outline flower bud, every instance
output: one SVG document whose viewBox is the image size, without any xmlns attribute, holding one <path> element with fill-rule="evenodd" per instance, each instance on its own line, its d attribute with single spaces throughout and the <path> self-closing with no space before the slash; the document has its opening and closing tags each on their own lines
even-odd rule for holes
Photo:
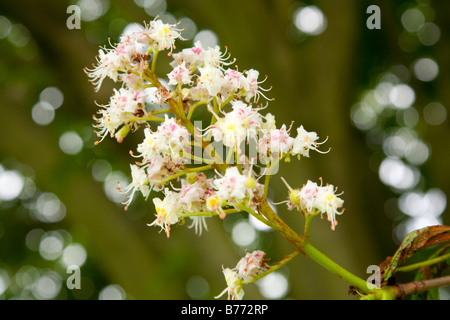
<svg viewBox="0 0 450 320">
<path fill-rule="evenodd" d="M 186 175 L 186 181 L 190 184 L 194 184 L 197 180 L 197 173 L 195 172 L 191 172 Z"/>
<path fill-rule="evenodd" d="M 126 125 L 124 125 L 120 130 L 115 133 L 115 137 L 118 142 L 118 143 L 122 143 L 124 138 L 126 137 L 130 130 L 130 127 Z"/>
<path fill-rule="evenodd" d="M 296 189 L 291 189 L 293 190 L 289 190 L 289 198 L 292 203 L 297 206 L 300 206 L 300 190 Z"/>
<path fill-rule="evenodd" d="M 254 189 L 256 186 L 256 182 L 254 178 L 250 176 L 249 176 L 246 181 L 245 184 L 246 187 L 250 189 Z"/>
</svg>

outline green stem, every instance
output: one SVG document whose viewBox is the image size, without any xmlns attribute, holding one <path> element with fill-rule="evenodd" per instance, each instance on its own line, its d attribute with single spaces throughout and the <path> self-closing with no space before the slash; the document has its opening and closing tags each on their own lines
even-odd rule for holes
<svg viewBox="0 0 450 320">
<path fill-rule="evenodd" d="M 263 198 L 260 203 L 258 208 L 258 212 L 260 213 L 269 221 L 275 226 L 274 229 L 280 232 L 281 235 L 298 249 L 301 251 L 304 241 L 304 237 L 297 233 L 291 228 L 276 214 L 268 203 L 266 198 Z"/>
<path fill-rule="evenodd" d="M 219 116 L 218 111 L 217 100 L 215 96 L 212 100 L 213 100 L 213 112 L 218 116 Z M 217 120 L 215 116 L 213 114 L 211 118 L 210 126 L 214 125 Z"/>
<path fill-rule="evenodd" d="M 166 108 L 168 109 L 159 110 L 151 111 L 150 114 L 153 115 L 167 113 L 171 111 L 170 108 Z"/>
<path fill-rule="evenodd" d="M 211 216 L 220 215 L 216 212 L 200 211 L 196 212 L 195 212 L 183 214 L 182 213 L 181 218 L 183 218 L 197 216 Z M 224 209 L 223 211 L 227 214 L 237 213 L 241 211 L 240 210 L 234 209 Z"/>
<path fill-rule="evenodd" d="M 267 197 L 268 194 L 269 184 L 271 176 L 272 175 L 265 175 L 264 188 L 264 197 Z"/>
<path fill-rule="evenodd" d="M 161 180 L 152 180 L 150 181 L 156 184 L 164 184 L 169 181 L 184 175 L 188 173 L 203 171 L 209 170 L 213 168 L 213 166 L 211 163 L 210 165 L 200 166 L 202 167 L 190 168 L 186 169 L 182 171 L 177 172 L 176 174 L 172 175 L 165 179 Z"/>
<path fill-rule="evenodd" d="M 224 106 L 230 102 L 234 99 L 234 96 L 232 95 L 226 99 L 223 103 L 221 103 L 218 109 L 218 111 L 222 110 Z"/>
<path fill-rule="evenodd" d="M 127 121 L 132 121 L 130 122 L 137 121 L 150 121 L 159 122 L 163 122 L 166 120 L 164 119 L 159 117 L 149 116 L 145 117 L 141 117 L 129 116 L 131 117 L 127 117 Z"/>
<path fill-rule="evenodd" d="M 368 289 L 366 281 L 356 276 L 345 269 L 332 260 L 317 249 L 309 243 L 305 243 L 302 248 L 303 253 L 329 271 L 350 284 L 358 288 L 362 291 L 366 293 L 371 293 L 375 290 Z"/>
<path fill-rule="evenodd" d="M 400 267 L 395 270 L 395 272 L 406 272 L 421 268 L 427 266 L 435 264 L 443 261 L 450 258 L 450 252 L 449 254 L 443 255 L 442 256 L 431 259 L 417 263 L 406 266 Z"/>
<path fill-rule="evenodd" d="M 183 156 L 192 160 L 197 161 L 200 163 L 205 163 L 206 165 L 206 161 L 203 158 L 195 156 L 195 155 L 187 153 L 188 154 L 183 154 Z M 211 165 L 210 163 L 209 165 Z"/>
<path fill-rule="evenodd" d="M 201 101 L 196 103 L 189 108 L 189 112 L 187 118 L 190 120 L 192 117 L 194 110 L 199 106 L 205 104 L 206 106 L 209 102 L 209 100 L 204 100 L 206 101 Z"/>
<path fill-rule="evenodd" d="M 231 163 L 231 161 L 232 157 L 234 153 L 234 149 L 230 147 L 228 151 L 228 153 L 226 158 L 226 162 L 224 163 L 229 164 Z"/>
<path fill-rule="evenodd" d="M 314 215 L 310 214 L 306 214 L 305 217 L 304 234 L 305 239 L 305 243 L 307 243 L 309 241 L 310 229 L 311 222 Z"/>
<path fill-rule="evenodd" d="M 238 154 L 238 152 L 235 152 L 234 155 L 235 155 L 234 159 L 235 157 L 235 161 L 236 167 L 237 167 L 240 174 L 242 175 L 242 168 Z"/>
<path fill-rule="evenodd" d="M 287 256 L 276 264 L 272 266 L 270 266 L 267 270 L 262 272 L 253 278 L 249 280 L 243 281 L 240 283 L 243 285 L 255 282 L 260 279 L 275 271 L 289 262 L 300 253 L 299 251 L 295 251 Z"/>
<path fill-rule="evenodd" d="M 156 62 L 159 51 L 157 50 L 156 52 L 155 50 L 152 61 L 151 71 L 154 72 L 156 67 Z"/>
<path fill-rule="evenodd" d="M 240 208 L 241 210 L 246 212 L 250 214 L 261 222 L 275 230 L 277 229 L 278 228 L 263 216 L 260 214 L 259 214 L 250 208 L 244 205 L 240 204 L 238 205 L 233 205 L 236 207 Z"/>
</svg>

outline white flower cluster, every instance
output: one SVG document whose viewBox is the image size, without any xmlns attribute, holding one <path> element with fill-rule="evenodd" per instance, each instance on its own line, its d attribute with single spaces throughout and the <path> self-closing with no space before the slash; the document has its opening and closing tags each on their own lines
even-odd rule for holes
<svg viewBox="0 0 450 320">
<path fill-rule="evenodd" d="M 251 138 L 256 138 L 259 131 L 261 129 L 263 117 L 258 110 L 249 105 L 239 100 L 235 100 L 231 102 L 232 104 L 232 111 L 225 113 L 223 117 L 214 114 L 217 120 L 216 124 L 213 125 L 206 129 L 205 136 L 210 133 L 211 133 L 215 141 L 221 141 L 227 147 L 239 148 L 242 142 Z"/>
<path fill-rule="evenodd" d="M 204 173 L 197 173 L 194 178 L 181 180 L 181 188 L 177 190 L 171 190 L 167 187 L 164 191 L 165 199 L 153 198 L 153 202 L 156 208 L 156 219 L 148 226 L 157 226 L 166 232 L 167 236 L 170 237 L 170 226 L 179 222 L 184 216 L 188 216 L 192 221 L 190 227 L 194 227 L 196 234 L 201 235 L 203 228 L 207 228 L 204 215 L 194 216 L 188 215 L 203 212 L 209 212 L 211 215 L 215 213 L 224 218 L 226 214 L 223 208 L 225 206 L 234 206 L 239 207 L 240 204 L 254 208 L 263 194 L 263 186 L 253 179 L 249 173 L 247 176 L 240 174 L 236 167 L 230 167 L 226 172 L 224 176 L 220 178 L 207 178 Z M 136 179 L 134 187 L 142 191 L 145 197 L 147 190 L 142 188 L 141 180 Z"/>
<path fill-rule="evenodd" d="M 154 54 L 163 50 L 168 50 L 172 51 L 176 39 L 181 38 L 181 30 L 177 29 L 176 25 L 163 23 L 161 20 L 154 20 L 139 31 L 128 35 L 124 35 L 120 38 L 120 42 L 110 49 L 104 48 L 99 49 L 99 54 L 97 57 L 97 64 L 94 68 L 85 70 L 93 83 L 97 92 L 100 88 L 103 81 L 106 77 L 110 78 L 114 81 L 122 81 L 129 87 L 136 90 L 144 84 L 142 78 L 149 66 L 149 62 Z"/>
<path fill-rule="evenodd" d="M 229 68 L 234 62 L 226 51 L 222 52 L 219 47 L 205 48 L 199 42 L 176 53 L 172 53 L 177 39 L 183 39 L 176 24 L 166 24 L 159 20 L 154 20 L 138 31 L 121 37 L 119 43 L 110 49 L 100 48 L 97 60 L 97 65 L 86 71 L 96 89 L 100 88 L 105 78 L 122 83 L 122 87 L 114 91 L 109 103 L 101 106 L 95 126 L 101 141 L 107 136 L 115 137 L 120 142 L 130 130 L 152 121 L 160 122 L 156 129 L 146 124 L 143 141 L 136 148 L 137 153 L 130 152 L 134 157 L 142 159 L 130 166 L 132 181 L 123 191 L 127 194 L 127 200 L 123 202 L 126 210 L 139 191 L 146 200 L 152 190 L 164 192 L 164 199 L 153 198 L 156 209 L 156 219 L 149 225 L 162 227 L 169 237 L 170 227 L 186 217 L 193 220 L 192 226 L 199 235 L 206 226 L 205 216 L 217 214 L 224 219 L 227 209 L 240 210 L 242 205 L 255 211 L 264 195 L 264 185 L 257 182 L 265 172 L 264 168 L 257 174 L 252 165 L 262 158 L 276 156 L 288 160 L 289 156 L 309 157 L 309 150 L 319 151 L 318 135 L 314 132 L 307 132 L 301 125 L 297 130 L 297 136 L 292 138 L 286 124 L 277 129 L 275 117 L 269 113 L 262 115 L 263 107 L 254 105 L 260 97 L 267 98 L 259 80 L 259 71 L 252 69 L 241 72 L 236 68 Z M 225 146 L 248 162 L 234 166 L 227 165 L 213 177 L 206 178 L 206 175 L 186 166 L 195 156 L 191 152 L 199 137 L 194 137 L 195 130 L 184 125 L 190 122 L 193 110 L 200 105 L 205 105 L 211 113 L 211 123 L 200 136 Z M 169 88 L 162 85 L 155 73 L 155 62 L 159 52 L 167 50 L 174 60 L 170 64 L 172 69 L 167 75 Z M 147 88 L 155 88 L 161 104 L 167 103 L 170 107 L 157 113 L 146 111 Z M 245 154 L 244 142 L 255 141 L 257 157 L 248 158 Z M 176 178 L 181 184 L 181 189 L 167 186 Z M 181 178 L 190 173 L 196 173 L 196 180 Z M 164 118 L 154 117 L 154 114 L 166 113 Z M 176 116 L 170 117 L 168 111 Z"/>
<path fill-rule="evenodd" d="M 257 102 L 260 96 L 267 97 L 262 93 L 267 90 L 259 85 L 264 81 L 258 81 L 259 71 L 252 69 L 243 72 L 225 67 L 233 62 L 227 62 L 228 56 L 220 51 L 219 47 L 204 49 L 200 42 L 196 42 L 194 47 L 185 49 L 178 53 L 173 54 L 174 60 L 171 65 L 173 69 L 168 75 L 170 85 L 184 86 L 182 98 L 186 100 L 210 102 L 216 100 L 223 103 L 227 102 L 231 103 L 231 110 L 227 112 L 219 108 L 220 115 L 209 105 L 209 109 L 218 122 L 205 129 L 204 138 L 211 134 L 215 141 L 221 141 L 224 146 L 238 149 L 243 141 L 253 139 L 257 140 L 257 153 L 264 157 L 275 153 L 281 157 L 291 155 L 309 157 L 309 149 L 318 151 L 318 135 L 314 132 L 307 132 L 302 126 L 297 129 L 297 138 L 290 137 L 285 125 L 277 130 L 274 116 L 269 113 L 264 116 L 260 114 L 261 107 L 253 107 L 251 102 Z"/>
<path fill-rule="evenodd" d="M 84 69 L 94 85 L 96 91 L 99 90 L 105 78 L 110 78 L 115 82 L 122 81 L 122 87 L 118 90 L 114 89 L 114 93 L 108 105 L 102 106 L 99 112 L 100 117 L 96 119 L 97 135 L 103 140 L 108 133 L 113 137 L 119 127 L 132 123 L 135 128 L 138 123 L 143 123 L 146 116 L 145 103 L 147 96 L 144 89 L 152 86 L 145 79 L 145 74 L 148 70 L 151 59 L 158 51 L 174 48 L 174 43 L 177 38 L 181 38 L 180 30 L 174 25 L 163 23 L 159 20 L 155 20 L 138 32 L 122 36 L 118 44 L 109 49 L 101 48 L 97 57 L 97 64 L 90 69 Z"/>
<path fill-rule="evenodd" d="M 246 253 L 245 257 L 240 260 L 234 269 L 227 268 L 223 268 L 223 273 L 226 280 L 227 286 L 219 295 L 214 298 L 218 299 L 226 293 L 228 293 L 228 299 L 241 300 L 245 294 L 242 285 L 241 281 L 245 281 L 253 279 L 258 273 L 262 271 L 266 271 L 268 267 L 264 258 L 265 252 L 260 250 L 256 250 L 251 253 Z"/>
<path fill-rule="evenodd" d="M 292 210 L 295 208 L 305 214 L 315 215 L 320 213 L 321 215 L 326 214 L 327 216 L 327 220 L 331 222 L 331 229 L 334 230 L 337 224 L 336 215 L 340 215 L 344 212 L 343 205 L 343 200 L 339 197 L 343 193 L 337 194 L 334 186 L 330 184 L 324 186 L 320 186 L 316 183 L 309 180 L 300 190 L 290 188 L 289 195 L 289 200 L 287 201 L 288 209 Z"/>
<path fill-rule="evenodd" d="M 273 128 L 265 132 L 258 141 L 258 150 L 260 155 L 278 155 L 279 158 L 288 157 L 291 155 L 300 159 L 301 156 L 305 157 L 309 157 L 309 151 L 312 150 L 323 153 L 317 148 L 327 140 L 320 142 L 316 142 L 319 138 L 316 132 L 308 132 L 301 125 L 297 130 L 297 136 L 294 138 L 290 136 L 290 127 L 288 130 L 284 124 L 279 128 L 281 129 Z"/>
<path fill-rule="evenodd" d="M 205 48 L 197 41 L 193 46 L 174 53 L 176 39 L 183 39 L 176 24 L 168 24 L 156 19 L 135 32 L 121 37 L 119 43 L 108 49 L 104 47 L 99 50 L 96 64 L 90 69 L 84 69 L 97 92 L 106 77 L 121 83 L 121 88 L 115 90 L 107 105 L 99 105 L 98 117 L 94 116 L 96 131 L 100 142 L 108 135 L 121 142 L 131 130 L 135 131 L 144 124 L 144 139 L 136 147 L 136 154 L 130 151 L 131 156 L 141 159 L 130 165 L 132 182 L 123 189 L 128 199 L 123 202 L 126 210 L 138 192 L 147 200 L 152 190 L 163 193 L 163 197 L 153 197 L 153 203 L 156 209 L 155 220 L 147 225 L 158 227 L 169 237 L 172 225 L 183 223 L 188 217 L 192 222 L 189 226 L 199 235 L 207 228 L 206 217 L 217 215 L 223 219 L 230 213 L 246 211 L 272 226 L 271 215 L 264 215 L 265 208 L 269 178 L 262 184 L 258 181 L 264 175 L 273 173 L 271 164 L 267 165 L 267 159 L 289 161 L 291 157 L 309 157 L 311 150 L 321 153 L 319 138 L 317 132 L 307 132 L 302 125 L 296 129 L 296 136 L 291 136 L 292 125 L 277 127 L 275 117 L 271 113 L 261 114 L 266 106 L 256 105 L 261 97 L 269 101 L 261 85 L 267 78 L 259 81 L 259 71 L 252 69 L 243 71 L 230 67 L 235 62 L 226 51 L 222 52 L 219 47 Z M 309 181 L 300 190 L 289 188 L 289 199 L 285 201 L 289 210 L 296 209 L 305 215 L 326 214 L 333 230 L 337 224 L 336 216 L 343 213 L 343 201 L 332 185 L 323 186 Z M 222 268 L 228 286 L 216 299 L 227 293 L 229 299 L 242 299 L 244 294 L 243 285 L 268 270 L 263 250 L 245 254 L 234 269 Z M 166 87 L 156 75 L 156 62 L 159 53 L 165 49 L 173 59 Z M 191 117 L 198 106 L 206 107 L 211 117 L 207 128 L 198 128 Z M 148 111 L 145 103 L 150 100 L 166 105 L 165 109 Z M 224 160 L 218 148 L 224 147 L 228 150 Z M 196 146 L 201 146 L 202 155 L 195 153 Z M 202 166 L 188 166 L 191 160 Z M 156 128 L 150 126 L 149 122 L 160 123 Z M 205 173 L 214 170 L 212 176 Z"/>
<path fill-rule="evenodd" d="M 182 168 L 188 159 L 183 155 L 190 152 L 190 134 L 184 127 L 177 124 L 174 119 L 166 116 L 165 121 L 160 124 L 154 133 L 149 127 L 144 129 L 145 139 L 138 145 L 137 150 L 140 153 L 135 157 L 142 157 L 142 161 L 138 165 L 132 165 L 132 182 L 126 187 L 125 192 L 129 194 L 128 199 L 125 203 L 126 207 L 131 203 L 136 190 L 140 190 L 146 199 L 150 191 L 153 190 L 159 191 L 163 190 L 165 183 L 160 182 L 183 169 Z"/>
<path fill-rule="evenodd" d="M 184 152 L 190 153 L 190 134 L 184 127 L 176 123 L 174 118 L 169 118 L 166 114 L 164 122 L 160 124 L 155 132 L 152 132 L 148 126 L 144 131 L 145 137 L 142 143 L 138 145 L 137 150 L 140 153 L 139 156 L 143 157 L 143 164 L 150 163 L 155 156 L 165 156 L 170 157 L 174 160 L 178 160 Z"/>
<path fill-rule="evenodd" d="M 97 135 L 103 140 L 105 136 L 109 134 L 113 137 L 117 129 L 121 126 L 131 121 L 136 125 L 145 121 L 139 119 L 147 115 L 145 108 L 145 100 L 147 95 L 142 91 L 136 91 L 132 89 L 125 88 L 121 88 L 118 90 L 114 89 L 114 93 L 112 96 L 108 105 L 102 105 L 100 110 L 97 112 L 102 116 L 99 118 L 94 118 L 98 123 L 94 126 L 98 128 Z"/>
<path fill-rule="evenodd" d="M 173 70 L 168 74 L 169 80 L 169 84 L 177 85 L 194 84 L 190 91 L 189 99 L 198 100 L 206 100 L 211 97 L 218 97 L 221 101 L 225 101 L 230 97 L 236 95 L 240 98 L 244 98 L 248 103 L 253 97 L 257 101 L 260 95 L 264 97 L 263 91 L 267 91 L 259 86 L 262 81 L 258 81 L 259 72 L 252 69 L 242 73 L 237 70 L 226 67 L 235 61 L 227 62 L 229 55 L 221 52 L 219 46 L 212 48 L 203 48 L 200 42 L 196 42 L 192 48 L 183 49 L 181 52 L 173 54 L 174 60 L 171 64 Z M 195 81 L 192 80 L 195 76 Z"/>
</svg>

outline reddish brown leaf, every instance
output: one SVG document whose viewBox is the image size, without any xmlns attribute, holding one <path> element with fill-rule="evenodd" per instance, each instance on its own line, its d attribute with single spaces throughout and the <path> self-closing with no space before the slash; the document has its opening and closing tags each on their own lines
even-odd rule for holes
<svg viewBox="0 0 450 320">
<path fill-rule="evenodd" d="M 450 226 L 436 225 L 437 226 L 432 226 L 413 231 L 405 238 L 393 257 L 384 261 L 379 267 L 383 267 L 382 271 L 384 271 L 384 280 L 388 280 L 399 266 L 403 264 L 408 259 L 418 251 L 426 248 L 430 246 L 450 241 Z"/>
</svg>

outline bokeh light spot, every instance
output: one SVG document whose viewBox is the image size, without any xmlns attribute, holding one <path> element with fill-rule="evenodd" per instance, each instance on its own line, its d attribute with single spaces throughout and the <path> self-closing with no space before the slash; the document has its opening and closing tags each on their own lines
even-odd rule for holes
<svg viewBox="0 0 450 320">
<path fill-rule="evenodd" d="M 39 252 L 42 258 L 49 261 L 53 261 L 57 259 L 62 253 L 64 245 L 64 240 L 62 236 L 59 232 L 55 231 L 50 231 L 43 234 L 41 238 L 39 248 Z"/>
<path fill-rule="evenodd" d="M 9 275 L 7 271 L 3 269 L 0 269 L 0 296 L 7 290 L 11 282 L 10 279 Z"/>
<path fill-rule="evenodd" d="M 48 125 L 49 124 L 53 121 L 55 116 L 55 112 L 53 106 L 47 102 L 44 101 L 40 101 L 33 106 L 32 111 L 32 117 L 33 121 L 39 125 L 44 126 Z"/>
<path fill-rule="evenodd" d="M 417 60 L 413 63 L 413 65 L 414 73 L 417 78 L 418 79 L 422 81 L 427 82 L 434 80 L 438 75 L 439 71 L 439 67 L 438 65 L 433 59 L 429 58 L 422 58 Z"/>
<path fill-rule="evenodd" d="M 437 43 L 439 40 L 441 36 L 441 32 L 439 27 L 435 24 L 431 22 L 427 23 L 418 31 L 417 36 L 419 40 L 423 45 L 427 46 L 431 46 Z"/>
<path fill-rule="evenodd" d="M 406 165 L 402 160 L 394 158 L 385 158 L 382 162 L 379 168 L 379 175 L 380 179 L 383 183 L 396 189 L 403 190 L 410 189 L 416 186 L 419 181 L 420 177 L 420 173 L 418 169 L 410 166 Z"/>
<path fill-rule="evenodd" d="M 436 102 L 431 102 L 424 107 L 423 113 L 424 119 L 428 124 L 433 125 L 439 125 L 443 123 L 446 119 L 447 117 L 447 111 L 445 107 L 440 103 Z"/>
<path fill-rule="evenodd" d="M 74 243 L 69 245 L 64 249 L 62 256 L 62 261 L 66 266 L 75 265 L 76 265 L 80 267 L 85 263 L 87 257 L 87 253 L 85 249 L 81 244 Z"/>
<path fill-rule="evenodd" d="M 392 105 L 400 109 L 404 109 L 410 107 L 415 101 L 415 93 L 413 89 L 408 85 L 404 84 L 399 84 L 392 87 L 392 88 L 389 94 L 389 99 Z"/>
<path fill-rule="evenodd" d="M 49 223 L 55 223 L 60 221 L 64 218 L 66 213 L 66 209 L 64 205 L 55 194 L 48 192 L 44 192 L 38 196 L 35 206 L 35 210 L 33 212 L 35 216 L 39 221 Z"/>
<path fill-rule="evenodd" d="M 105 178 L 104 185 L 104 191 L 108 199 L 116 203 L 120 203 L 122 201 L 126 201 L 125 194 L 121 191 L 116 188 L 125 188 L 129 183 L 128 177 L 124 173 L 120 171 L 113 171 Z"/>
<path fill-rule="evenodd" d="M 167 5 L 166 0 L 146 0 L 142 1 L 139 2 L 141 2 L 144 9 L 147 14 L 153 17 L 155 17 L 162 14 L 166 11 L 167 7 Z"/>
<path fill-rule="evenodd" d="M 9 19 L 4 16 L 0 16 L 0 39 L 2 39 L 8 36 L 12 28 L 12 25 Z"/>
<path fill-rule="evenodd" d="M 105 180 L 107 176 L 111 173 L 112 169 L 111 165 L 107 160 L 103 159 L 99 159 L 94 162 L 92 166 L 92 175 L 94 179 L 95 180 L 100 182 Z"/>
<path fill-rule="evenodd" d="M 105 287 L 100 291 L 99 296 L 99 300 L 123 300 L 126 298 L 126 294 L 122 287 L 118 285 L 113 284 Z"/>
<path fill-rule="evenodd" d="M 64 100 L 64 96 L 61 90 L 56 87 L 46 87 L 40 94 L 40 101 L 43 101 L 48 103 L 54 108 L 52 109 L 57 109 L 62 105 Z"/>
<path fill-rule="evenodd" d="M 76 4 L 80 7 L 81 13 L 81 19 L 84 21 L 93 21 L 99 18 L 107 12 L 109 8 L 109 0 L 79 0 Z"/>
<path fill-rule="evenodd" d="M 24 185 L 24 179 L 22 175 L 18 171 L 12 170 L 8 170 L 4 171 L 2 167 L 0 167 L 0 201 L 9 201 L 13 200 L 18 197 L 21 193 L 23 189 Z"/>
<path fill-rule="evenodd" d="M 250 245 L 256 238 L 256 231 L 254 227 L 247 221 L 243 220 L 241 220 L 234 225 L 232 231 L 232 238 L 235 243 L 240 246 L 244 247 Z"/>
<path fill-rule="evenodd" d="M 213 48 L 218 45 L 219 40 L 217 36 L 213 31 L 209 30 L 201 30 L 196 34 L 194 38 L 194 42 L 199 41 L 202 45 L 203 48 Z"/>
<path fill-rule="evenodd" d="M 258 285 L 260 292 L 265 298 L 270 299 L 280 299 L 285 297 L 288 291 L 289 287 L 288 280 L 284 275 L 276 271 L 269 274 L 255 283 Z"/>
<path fill-rule="evenodd" d="M 29 250 L 37 252 L 39 250 L 40 240 L 44 234 L 46 232 L 42 229 L 36 228 L 37 229 L 33 229 L 28 232 L 25 239 L 25 243 L 26 245 Z"/>
<path fill-rule="evenodd" d="M 200 299 L 204 297 L 209 293 L 210 289 L 210 288 L 209 284 L 207 280 L 201 276 L 192 276 L 187 280 L 186 285 L 186 291 L 189 296 L 193 299 Z"/>
<path fill-rule="evenodd" d="M 321 10 L 316 6 L 307 6 L 298 9 L 294 14 L 294 24 L 298 30 L 306 34 L 311 35 L 318 35 L 324 32 L 327 26 L 327 20 L 325 16 Z"/>
<path fill-rule="evenodd" d="M 191 19 L 187 17 L 184 17 L 180 19 L 180 22 L 178 26 L 181 29 L 183 29 L 182 34 L 183 38 L 190 39 L 194 38 L 194 37 L 197 32 L 197 27 L 194 21 Z"/>
<path fill-rule="evenodd" d="M 67 131 L 60 136 L 59 141 L 59 146 L 61 150 L 65 153 L 70 155 L 74 155 L 78 153 L 82 150 L 84 144 L 82 138 L 74 131 Z"/>
<path fill-rule="evenodd" d="M 425 17 L 423 13 L 417 8 L 412 8 L 407 10 L 402 14 L 401 18 L 401 22 L 406 31 L 411 32 L 416 32 L 420 30 L 424 24 L 425 22 Z"/>
<path fill-rule="evenodd" d="M 40 300 L 47 300 L 55 298 L 59 293 L 61 289 L 62 285 L 62 281 L 61 276 L 57 273 L 53 271 L 46 271 L 43 275 L 38 278 L 33 285 L 32 294 L 33 292 L 34 297 Z"/>
</svg>

